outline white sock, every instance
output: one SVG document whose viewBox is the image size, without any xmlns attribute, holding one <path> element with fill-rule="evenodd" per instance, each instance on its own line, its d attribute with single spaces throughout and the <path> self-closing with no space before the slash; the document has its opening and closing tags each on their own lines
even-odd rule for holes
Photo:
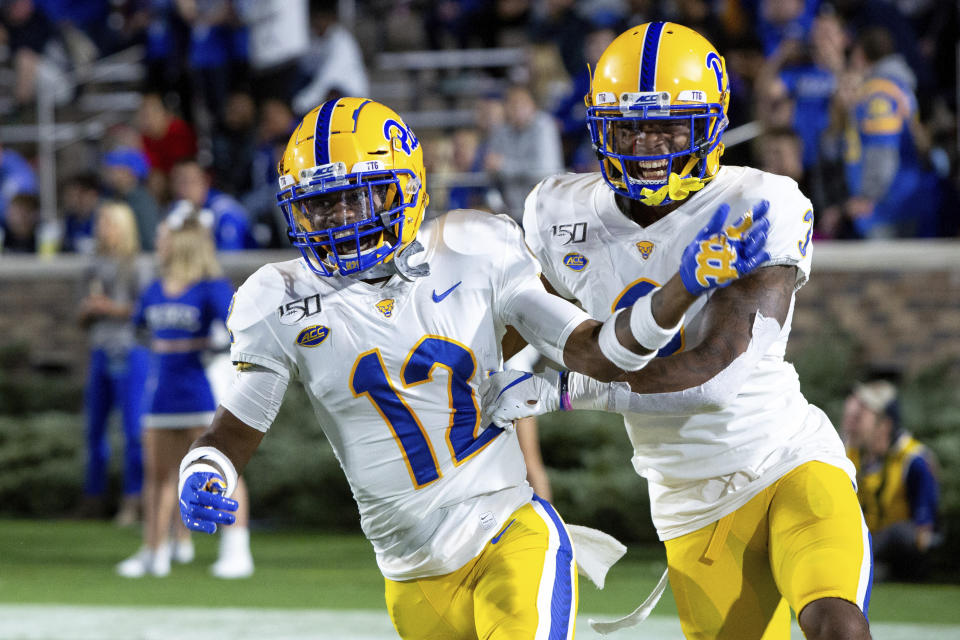
<svg viewBox="0 0 960 640">
<path fill-rule="evenodd" d="M 245 552 L 249 552 L 249 529 L 245 527 L 241 527 L 234 525 L 221 527 L 220 549 L 219 553 L 221 557 L 230 553 Z"/>
</svg>

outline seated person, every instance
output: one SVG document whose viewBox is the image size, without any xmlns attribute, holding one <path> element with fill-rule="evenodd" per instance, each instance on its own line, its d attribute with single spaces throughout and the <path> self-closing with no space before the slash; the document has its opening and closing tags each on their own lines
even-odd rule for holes
<svg viewBox="0 0 960 640">
<path fill-rule="evenodd" d="M 878 380 L 856 386 L 853 395 L 860 405 L 858 413 L 863 439 L 858 464 L 858 495 L 868 527 L 872 533 L 877 579 L 916 580 L 924 578 L 927 569 L 926 554 L 937 542 L 938 485 L 936 460 L 932 452 L 901 427 L 896 387 L 888 381 Z"/>
</svg>

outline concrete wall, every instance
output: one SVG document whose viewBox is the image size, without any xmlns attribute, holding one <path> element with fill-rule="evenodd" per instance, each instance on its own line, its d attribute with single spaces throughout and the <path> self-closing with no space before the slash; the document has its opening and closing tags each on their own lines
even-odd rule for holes
<svg viewBox="0 0 960 640">
<path fill-rule="evenodd" d="M 911 372 L 942 359 L 960 357 L 960 241 L 904 241 L 868 243 L 821 243 L 815 246 L 813 278 L 798 294 L 789 356 L 835 333 L 837 328 L 854 336 L 860 344 L 865 365 L 901 365 Z M 87 351 L 84 331 L 77 325 L 75 309 L 85 262 L 77 256 L 60 256 L 45 260 L 8 254 L 0 256 L 0 348 L 15 343 L 28 343 L 30 364 L 39 368 L 59 370 L 81 378 L 85 373 Z M 296 254 L 290 251 L 225 254 L 220 257 L 229 276 L 238 284 L 262 263 L 289 259 Z"/>
</svg>

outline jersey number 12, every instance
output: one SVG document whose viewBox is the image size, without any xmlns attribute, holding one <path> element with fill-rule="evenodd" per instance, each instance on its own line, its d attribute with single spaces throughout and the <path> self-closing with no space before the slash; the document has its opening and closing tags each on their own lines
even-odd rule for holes
<svg viewBox="0 0 960 640">
<path fill-rule="evenodd" d="M 468 381 L 474 376 L 477 367 L 474 355 L 466 346 L 443 336 L 428 335 L 423 337 L 408 354 L 400 372 L 400 378 L 404 389 L 432 381 L 434 368 L 442 367 L 448 370 L 448 397 L 451 415 L 445 439 L 455 465 L 459 465 L 483 448 L 504 430 L 491 425 L 477 433 L 480 415 L 474 392 Z M 421 488 L 440 478 L 441 474 L 435 452 L 420 420 L 392 385 L 378 348 L 360 354 L 354 365 L 350 380 L 354 397 L 366 395 L 392 431 L 402 451 L 414 485 Z"/>
</svg>

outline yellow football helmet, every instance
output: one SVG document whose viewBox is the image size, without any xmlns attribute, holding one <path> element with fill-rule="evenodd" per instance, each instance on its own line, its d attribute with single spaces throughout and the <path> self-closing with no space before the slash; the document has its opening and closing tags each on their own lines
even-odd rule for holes
<svg viewBox="0 0 960 640">
<path fill-rule="evenodd" d="M 276 197 L 288 223 L 288 236 L 313 271 L 324 276 L 353 274 L 390 261 L 402 249 L 415 240 L 429 199 L 426 191 L 422 147 L 413 132 L 393 110 L 372 100 L 346 97 L 326 102 L 309 112 L 292 134 L 278 168 L 280 190 Z"/>
<path fill-rule="evenodd" d="M 600 158 L 603 177 L 614 192 L 652 206 L 658 206 L 684 199 L 716 175 L 723 150 L 721 136 L 728 124 L 729 84 L 724 60 L 707 39 L 689 28 L 671 22 L 651 22 L 634 27 L 617 37 L 602 54 L 592 75 L 590 92 L 586 97 L 587 122 L 593 144 Z"/>
</svg>

